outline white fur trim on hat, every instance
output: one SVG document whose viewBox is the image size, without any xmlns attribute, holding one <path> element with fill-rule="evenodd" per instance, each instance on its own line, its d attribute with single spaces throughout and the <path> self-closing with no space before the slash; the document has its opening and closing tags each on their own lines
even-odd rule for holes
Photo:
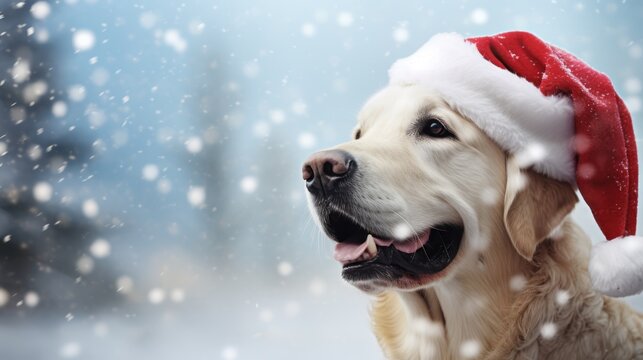
<svg viewBox="0 0 643 360">
<path fill-rule="evenodd" d="M 589 266 L 589 270 L 594 289 L 610 296 L 619 297 L 633 295 L 639 293 L 643 287 L 643 238 L 635 236 L 628 236 L 626 237 L 617 238 L 593 246 Z"/>
<path fill-rule="evenodd" d="M 390 84 L 399 85 L 419 84 L 439 93 L 449 105 L 474 122 L 505 150 L 525 160 L 525 165 L 533 165 L 536 170 L 555 179 L 575 183 L 575 159 L 571 144 L 574 131 L 573 118 L 574 114 L 570 99 L 563 96 L 545 96 L 533 84 L 522 78 L 487 61 L 478 51 L 475 45 L 465 41 L 460 35 L 452 33 L 442 33 L 434 36 L 413 55 L 395 62 L 389 71 Z"/>
</svg>

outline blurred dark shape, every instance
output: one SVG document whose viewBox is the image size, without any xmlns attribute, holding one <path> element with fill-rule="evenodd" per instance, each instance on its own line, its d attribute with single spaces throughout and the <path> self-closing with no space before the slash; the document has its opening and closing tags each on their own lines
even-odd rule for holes
<svg viewBox="0 0 643 360">
<path fill-rule="evenodd" d="M 73 183 L 83 173 L 92 154 L 91 144 L 85 143 L 78 133 L 61 130 L 61 120 L 52 116 L 52 107 L 55 102 L 64 98 L 64 89 L 57 87 L 55 54 L 57 44 L 35 38 L 33 25 L 34 19 L 30 11 L 33 1 L 13 1 L 0 7 L 0 107 L 0 287 L 10 293 L 11 299 L 1 310 L 0 314 L 22 314 L 14 309 L 28 309 L 30 304 L 20 303 L 30 290 L 38 294 L 37 307 L 29 311 L 88 311 L 114 301 L 117 296 L 114 277 L 104 263 L 93 262 L 91 269 L 86 260 L 84 271 L 77 269 L 78 259 L 86 253 L 89 246 L 100 234 L 97 224 L 56 194 L 57 184 L 68 180 Z M 39 202 L 34 195 L 34 185 L 44 181 L 44 191 Z M 50 199 L 49 189 L 54 191 Z"/>
<path fill-rule="evenodd" d="M 231 271 L 259 272 L 258 276 L 273 278 L 278 276 L 278 271 L 266 271 L 262 269 L 275 269 L 281 254 L 288 253 L 288 243 L 301 239 L 288 230 L 296 227 L 299 218 L 292 213 L 291 182 L 276 169 L 286 169 L 296 161 L 285 145 L 289 140 L 276 131 L 268 136 L 247 131 L 253 128 L 254 119 L 244 118 L 241 112 L 230 105 L 242 102 L 239 86 L 233 79 L 225 57 L 220 48 L 216 51 L 204 50 L 196 68 L 201 70 L 193 74 L 196 83 L 203 83 L 196 95 L 195 112 L 200 113 L 195 125 L 205 144 L 205 150 L 195 154 L 186 153 L 186 163 L 190 164 L 191 170 L 190 178 L 202 182 L 207 194 L 206 209 L 202 213 L 208 226 L 205 236 L 209 240 L 202 243 L 211 265 Z M 252 142 L 260 144 L 255 151 L 239 151 L 233 144 Z M 256 189 L 243 189 L 244 179 L 255 184 Z M 239 174 L 234 171 L 244 167 L 242 163 L 248 164 L 245 174 Z M 264 120 L 267 128 L 274 127 L 269 121 Z M 265 117 L 269 117 L 269 111 L 265 108 Z"/>
</svg>

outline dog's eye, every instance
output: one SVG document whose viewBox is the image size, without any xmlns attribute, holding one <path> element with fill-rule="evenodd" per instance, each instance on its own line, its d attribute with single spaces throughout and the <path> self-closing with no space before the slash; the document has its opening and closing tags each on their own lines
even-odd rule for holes
<svg viewBox="0 0 643 360">
<path fill-rule="evenodd" d="M 437 138 L 442 138 L 449 137 L 453 138 L 454 136 L 446 127 L 441 121 L 435 118 L 430 118 L 422 122 L 421 126 L 419 131 L 420 135 L 432 137 Z"/>
</svg>

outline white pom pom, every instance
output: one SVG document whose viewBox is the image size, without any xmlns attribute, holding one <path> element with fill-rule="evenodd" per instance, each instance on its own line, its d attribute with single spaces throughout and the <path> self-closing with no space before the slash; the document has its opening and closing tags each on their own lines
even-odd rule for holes
<svg viewBox="0 0 643 360">
<path fill-rule="evenodd" d="M 594 245 L 591 255 L 589 266 L 589 272 L 595 289 L 607 295 L 615 297 L 620 297 L 638 294 L 643 290 L 643 238 L 635 236 L 628 236 L 626 237 L 618 238 L 602 243 Z"/>
</svg>

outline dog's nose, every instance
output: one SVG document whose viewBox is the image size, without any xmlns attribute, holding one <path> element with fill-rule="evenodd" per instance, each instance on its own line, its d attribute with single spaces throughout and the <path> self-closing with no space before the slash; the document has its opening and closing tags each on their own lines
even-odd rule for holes
<svg viewBox="0 0 643 360">
<path fill-rule="evenodd" d="M 311 194 L 318 195 L 324 195 L 333 189 L 340 180 L 347 177 L 355 170 L 356 166 L 355 160 L 348 152 L 340 150 L 328 150 L 315 153 L 309 157 L 302 167 L 302 174 L 303 178 L 306 182 L 306 187 Z"/>
</svg>

